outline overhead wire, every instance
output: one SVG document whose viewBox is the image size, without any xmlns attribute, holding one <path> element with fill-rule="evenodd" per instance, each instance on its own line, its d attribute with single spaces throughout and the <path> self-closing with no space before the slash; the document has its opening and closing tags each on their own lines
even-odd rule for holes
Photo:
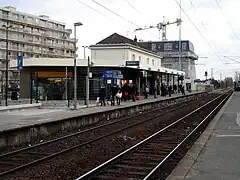
<svg viewBox="0 0 240 180">
<path fill-rule="evenodd" d="M 193 25 L 200 35 L 209 46 L 212 50 L 213 49 L 212 46 L 207 39 L 202 33 L 192 20 L 186 11 L 185 11 L 177 0 L 174 0 L 178 5 L 186 16 L 192 25 Z M 223 62 L 219 55 L 214 51 L 213 50 L 214 53 L 218 58 L 221 62 Z"/>
<path fill-rule="evenodd" d="M 189 0 L 190 3 L 195 12 L 197 12 L 196 8 L 192 1 L 193 0 Z M 202 20 L 201 19 L 201 24 L 203 27 L 206 33 L 208 34 L 208 31 Z M 209 39 L 210 43 L 212 43 L 215 48 L 217 48 L 215 42 L 213 40 Z M 221 59 L 221 61 L 222 61 L 222 60 Z"/>
<path fill-rule="evenodd" d="M 112 19 L 110 17 L 100 11 L 99 11 L 96 9 L 83 2 L 79 0 L 76 1 L 78 2 L 89 8 L 98 13 L 106 17 Z"/>
<path fill-rule="evenodd" d="M 130 7 L 140 14 L 143 15 L 136 7 L 127 0 L 124 0 Z"/>
<path fill-rule="evenodd" d="M 108 8 L 100 3 L 94 0 L 92 0 L 92 1 L 103 8 L 112 13 L 120 18 L 133 25 L 140 28 L 138 25 L 131 21 L 122 16 Z"/>
<path fill-rule="evenodd" d="M 221 7 L 220 6 L 220 5 L 217 0 L 215 0 L 216 3 L 223 16 L 230 27 L 233 33 L 238 40 L 240 40 L 239 36 L 238 35 L 234 29 L 232 25 L 228 19 L 226 17 Z"/>
<path fill-rule="evenodd" d="M 127 22 L 139 28 L 142 28 L 139 26 L 135 23 L 131 21 L 117 13 L 110 9 L 98 2 L 94 0 L 91 1 L 93 2 L 106 10 L 117 16 Z M 148 31 L 146 32 L 155 37 L 157 37 Z"/>
<path fill-rule="evenodd" d="M 227 56 L 223 56 L 226 58 L 237 63 L 240 63 L 240 61 L 234 59 Z"/>
</svg>

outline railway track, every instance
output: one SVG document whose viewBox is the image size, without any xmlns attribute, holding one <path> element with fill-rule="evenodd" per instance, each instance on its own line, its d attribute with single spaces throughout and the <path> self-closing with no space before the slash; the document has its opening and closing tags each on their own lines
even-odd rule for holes
<svg viewBox="0 0 240 180">
<path fill-rule="evenodd" d="M 117 133 L 154 119 L 163 115 L 163 114 L 172 112 L 190 105 L 195 104 L 194 100 L 189 102 L 182 103 L 180 104 L 169 106 L 168 109 L 161 108 L 148 112 L 140 114 L 109 123 L 105 124 L 92 128 L 79 132 L 62 137 L 55 139 L 39 144 L 29 147 L 21 149 L 1 155 L 0 156 L 0 178 L 14 172 L 54 157 L 80 147 L 85 146 L 95 141 L 99 140 L 103 138 Z M 202 97 L 206 99 L 212 98 L 217 95 L 211 95 Z M 140 117 L 144 117 L 144 120 L 140 120 Z"/>
<path fill-rule="evenodd" d="M 98 180 L 102 179 L 113 180 L 133 180 L 165 179 L 186 152 L 186 144 L 190 149 L 190 144 L 194 142 L 198 137 L 225 102 L 232 93 L 226 93 L 228 94 L 223 94 L 207 103 L 162 129 L 140 142 L 88 172 L 76 179 L 77 180 Z"/>
</svg>

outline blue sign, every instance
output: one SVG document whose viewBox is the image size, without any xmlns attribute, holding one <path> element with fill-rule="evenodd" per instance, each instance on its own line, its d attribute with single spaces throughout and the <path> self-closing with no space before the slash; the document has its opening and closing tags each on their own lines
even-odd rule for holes
<svg viewBox="0 0 240 180">
<path fill-rule="evenodd" d="M 123 75 L 121 74 L 117 75 L 113 75 L 113 77 L 111 78 L 116 79 L 123 79 Z"/>
<path fill-rule="evenodd" d="M 112 74 L 112 70 L 104 70 L 104 74 Z"/>
<path fill-rule="evenodd" d="M 123 79 L 123 75 L 119 73 L 116 73 L 116 71 L 114 71 L 114 74 L 112 70 L 105 70 L 102 76 L 102 78 L 107 79 Z"/>
<path fill-rule="evenodd" d="M 18 56 L 17 59 L 17 68 L 18 70 L 22 70 L 23 68 L 23 56 Z"/>
</svg>

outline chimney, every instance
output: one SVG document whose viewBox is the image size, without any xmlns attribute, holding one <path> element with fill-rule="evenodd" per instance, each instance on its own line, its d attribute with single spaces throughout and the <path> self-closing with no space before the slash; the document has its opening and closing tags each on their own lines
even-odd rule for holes
<svg viewBox="0 0 240 180">
<path fill-rule="evenodd" d="M 137 38 L 135 34 L 135 36 L 134 41 L 137 42 Z"/>
</svg>

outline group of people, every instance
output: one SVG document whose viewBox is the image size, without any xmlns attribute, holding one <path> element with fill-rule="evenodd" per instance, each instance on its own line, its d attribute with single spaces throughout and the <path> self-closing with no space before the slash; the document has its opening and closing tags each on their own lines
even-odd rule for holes
<svg viewBox="0 0 240 180">
<path fill-rule="evenodd" d="M 115 102 L 118 105 L 120 105 L 122 100 L 123 101 L 131 100 L 134 101 L 138 100 L 141 98 L 136 94 L 138 94 L 138 90 L 136 85 L 134 84 L 129 84 L 125 83 L 121 88 L 120 86 L 115 84 L 111 86 L 110 91 L 110 96 L 111 106 L 115 106 Z M 167 87 L 166 85 L 162 84 L 161 87 L 161 96 L 166 97 L 167 93 L 171 98 L 171 94 L 179 92 L 183 93 L 182 94 L 182 95 L 186 95 L 185 94 L 184 86 L 180 85 L 177 89 L 177 85 L 170 85 Z M 106 90 L 104 86 L 101 86 L 99 94 L 99 102 L 101 105 L 102 106 L 106 106 Z M 144 89 L 144 98 L 147 99 L 149 94 L 150 94 L 150 89 L 148 85 L 146 85 Z M 152 90 L 152 92 L 154 96 L 154 98 L 157 98 L 157 90 L 158 90 L 157 86 L 154 86 Z"/>
<path fill-rule="evenodd" d="M 121 101 L 125 101 L 129 100 L 136 101 L 136 98 L 138 98 L 137 93 L 137 88 L 135 84 L 129 84 L 125 83 L 121 88 L 119 85 L 113 84 L 110 89 L 110 96 L 111 106 L 115 106 L 115 102 L 118 105 L 122 104 L 121 103 Z M 102 106 L 106 106 L 106 90 L 104 86 L 101 86 L 99 94 L 99 101 L 101 105 Z"/>
</svg>

